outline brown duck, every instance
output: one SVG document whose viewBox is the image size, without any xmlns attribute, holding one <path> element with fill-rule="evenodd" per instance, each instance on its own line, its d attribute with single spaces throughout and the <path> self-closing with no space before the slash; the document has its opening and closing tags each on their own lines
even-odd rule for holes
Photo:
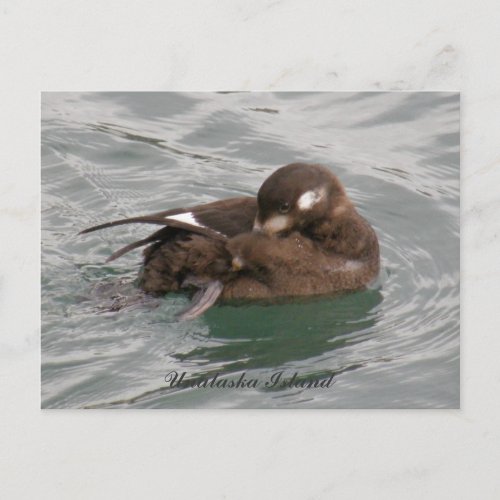
<svg viewBox="0 0 500 500">
<path fill-rule="evenodd" d="M 376 234 L 367 221 L 358 214 L 337 177 L 321 165 L 294 163 L 278 169 L 263 183 L 256 198 L 248 197 L 232 198 L 190 208 L 179 208 L 144 216 L 118 220 L 86 229 L 82 233 L 128 223 L 149 223 L 164 226 L 147 238 L 132 243 L 112 254 L 107 261 L 111 261 L 131 250 L 149 244 L 144 253 L 144 263 L 139 279 L 139 286 L 148 293 L 159 295 L 189 287 L 197 289 L 189 308 L 179 316 L 183 319 L 191 319 L 201 314 L 219 299 L 265 299 L 335 293 L 362 289 L 379 274 L 379 247 Z"/>
</svg>

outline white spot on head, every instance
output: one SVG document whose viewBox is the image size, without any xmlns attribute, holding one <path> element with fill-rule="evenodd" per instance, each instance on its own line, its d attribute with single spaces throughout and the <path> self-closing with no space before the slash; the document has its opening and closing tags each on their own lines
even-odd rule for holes
<svg viewBox="0 0 500 500">
<path fill-rule="evenodd" d="M 319 189 L 317 190 L 310 190 L 302 194 L 298 200 L 297 205 L 299 209 L 304 211 L 309 210 L 320 201 L 324 198 L 325 194 L 326 194 L 324 189 Z"/>
<path fill-rule="evenodd" d="M 277 233 L 286 229 L 290 226 L 289 221 L 290 223 L 290 217 L 285 215 L 278 215 L 270 218 L 264 223 L 262 229 L 267 233 L 272 234 Z"/>
</svg>

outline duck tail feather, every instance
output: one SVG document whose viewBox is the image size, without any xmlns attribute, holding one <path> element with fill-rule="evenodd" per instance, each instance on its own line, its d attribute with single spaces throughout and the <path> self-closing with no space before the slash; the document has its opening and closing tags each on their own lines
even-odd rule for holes
<svg viewBox="0 0 500 500">
<path fill-rule="evenodd" d="M 188 308 L 182 311 L 177 315 L 177 319 L 182 320 L 190 320 L 199 316 L 212 306 L 217 301 L 223 290 L 223 284 L 219 281 L 209 281 L 204 287 L 199 289 L 195 294 Z"/>
<path fill-rule="evenodd" d="M 129 244 L 125 246 L 114 252 L 111 256 L 107 258 L 105 262 L 108 263 L 135 249 L 157 240 L 157 238 L 153 235 L 148 237 Z"/>
</svg>

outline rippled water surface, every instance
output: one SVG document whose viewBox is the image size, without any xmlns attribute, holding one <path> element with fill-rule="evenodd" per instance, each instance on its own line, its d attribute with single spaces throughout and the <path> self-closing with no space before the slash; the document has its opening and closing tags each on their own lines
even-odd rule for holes
<svg viewBox="0 0 500 500">
<path fill-rule="evenodd" d="M 459 95 L 452 93 L 43 93 L 42 102 L 42 406 L 46 408 L 88 407 L 139 408 L 203 407 L 210 408 L 446 408 L 459 406 Z M 336 298 L 319 298 L 278 305 L 249 304 L 216 306 L 194 321 L 178 322 L 174 315 L 189 302 L 182 294 L 159 299 L 142 296 L 133 284 L 142 263 L 139 249 L 109 264 L 102 264 L 115 249 L 152 232 L 157 226 L 122 226 L 78 237 L 79 230 L 104 221 L 242 195 L 254 195 L 263 181 L 277 167 L 296 161 L 323 163 L 339 176 L 362 215 L 375 227 L 381 244 L 382 270 L 378 281 L 368 290 Z M 257 380 L 257 387 L 169 387 L 164 376 L 173 371 L 199 381 L 217 376 L 220 381 Z M 281 370 L 285 379 L 296 373 L 298 382 L 333 377 L 329 388 L 265 387 L 271 376 Z"/>
</svg>

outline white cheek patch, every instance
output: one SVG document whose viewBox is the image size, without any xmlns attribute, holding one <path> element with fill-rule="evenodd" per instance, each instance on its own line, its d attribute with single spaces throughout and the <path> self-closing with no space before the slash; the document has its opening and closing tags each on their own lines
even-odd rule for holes
<svg viewBox="0 0 500 500">
<path fill-rule="evenodd" d="M 277 215 L 272 217 L 265 222 L 263 226 L 264 231 L 271 234 L 279 232 L 284 230 L 290 227 L 290 217 L 285 215 Z"/>
<path fill-rule="evenodd" d="M 324 198 L 325 194 L 324 188 L 317 190 L 311 190 L 306 192 L 301 195 L 297 202 L 298 208 L 302 211 L 310 210 L 310 209 Z"/>
</svg>

